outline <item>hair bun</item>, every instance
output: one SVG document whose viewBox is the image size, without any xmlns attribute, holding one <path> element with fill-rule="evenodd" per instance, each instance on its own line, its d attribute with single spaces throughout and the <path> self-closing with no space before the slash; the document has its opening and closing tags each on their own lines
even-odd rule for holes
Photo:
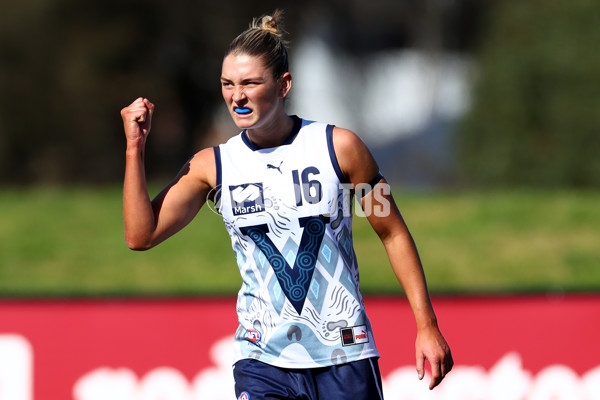
<svg viewBox="0 0 600 400">
<path fill-rule="evenodd" d="M 263 30 L 280 37 L 282 36 L 282 31 L 281 27 L 282 23 L 283 11 L 277 8 L 272 15 L 264 15 L 258 19 L 252 21 L 251 28 Z"/>
<path fill-rule="evenodd" d="M 259 57 L 266 68 L 272 71 L 274 78 L 279 79 L 284 74 L 289 71 L 289 67 L 287 47 L 287 42 L 283 37 L 287 32 L 284 31 L 282 21 L 283 11 L 279 9 L 274 11 L 271 15 L 264 15 L 258 18 L 253 19 L 248 29 L 237 36 L 230 44 L 224 56 L 226 57 L 231 54 L 242 54 Z"/>
</svg>

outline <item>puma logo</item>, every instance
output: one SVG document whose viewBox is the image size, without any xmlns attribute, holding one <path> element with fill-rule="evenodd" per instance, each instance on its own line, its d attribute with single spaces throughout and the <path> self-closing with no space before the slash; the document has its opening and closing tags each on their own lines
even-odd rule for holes
<svg viewBox="0 0 600 400">
<path fill-rule="evenodd" d="M 282 160 L 279 165 L 280 166 L 275 166 L 271 164 L 267 164 L 267 169 L 275 169 L 279 171 L 281 175 L 282 173 L 282 172 L 280 168 L 283 162 Z"/>
</svg>

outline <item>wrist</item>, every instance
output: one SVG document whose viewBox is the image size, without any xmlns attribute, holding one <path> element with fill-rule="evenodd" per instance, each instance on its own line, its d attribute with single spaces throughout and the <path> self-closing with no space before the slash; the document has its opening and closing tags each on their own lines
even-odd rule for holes
<svg viewBox="0 0 600 400">
<path fill-rule="evenodd" d="M 433 320 L 419 321 L 417 321 L 417 331 L 422 332 L 432 330 L 438 330 L 438 326 L 437 321 L 435 318 Z"/>
<path fill-rule="evenodd" d="M 145 140 L 140 137 L 139 138 L 133 139 L 127 139 L 126 146 L 126 155 L 129 156 L 136 156 L 136 157 L 142 154 L 143 154 L 145 146 Z"/>
<path fill-rule="evenodd" d="M 438 329 L 438 325 L 437 318 L 435 314 L 431 308 L 425 312 L 421 313 L 416 313 L 415 318 L 416 326 L 418 331 L 425 331 L 431 329 Z"/>
</svg>

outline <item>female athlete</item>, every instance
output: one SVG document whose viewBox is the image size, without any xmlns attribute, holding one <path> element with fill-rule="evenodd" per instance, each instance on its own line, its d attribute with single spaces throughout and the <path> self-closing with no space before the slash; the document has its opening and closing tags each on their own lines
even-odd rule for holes
<svg viewBox="0 0 600 400">
<path fill-rule="evenodd" d="M 241 132 L 223 144 L 199 151 L 184 166 L 176 178 L 151 201 L 148 195 L 144 164 L 144 151 L 155 107 L 147 98 L 139 98 L 121 111 L 127 143 L 123 199 L 126 243 L 134 250 L 150 249 L 185 227 L 196 215 L 207 200 L 212 201 L 223 218 L 243 281 L 237 303 L 239 326 L 235 335 L 234 379 L 237 399 L 383 399 L 378 362 L 379 356 L 359 286 L 358 267 L 352 244 L 352 214 L 349 210 L 353 195 L 359 198 L 369 222 L 383 243 L 393 270 L 407 296 L 416 321 L 416 366 L 419 380 L 423 378 L 425 359 L 431 366 L 430 390 L 436 387 L 453 366 L 450 349 L 440 331 L 429 296 L 422 266 L 415 245 L 376 162 L 363 142 L 350 130 L 289 115 L 285 111 L 285 100 L 292 87 L 286 44 L 282 38 L 281 11 L 253 20 L 252 26 L 232 41 L 224 56 L 220 81 L 225 102 L 233 120 Z"/>
</svg>

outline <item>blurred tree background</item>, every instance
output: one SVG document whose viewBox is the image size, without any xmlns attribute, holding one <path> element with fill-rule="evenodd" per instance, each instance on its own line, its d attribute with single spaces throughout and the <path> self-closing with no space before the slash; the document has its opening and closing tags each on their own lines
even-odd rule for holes
<svg viewBox="0 0 600 400">
<path fill-rule="evenodd" d="M 595 49 L 600 41 L 600 3 L 593 0 L 562 0 L 558 1 L 503 1 L 497 3 L 481 39 L 482 46 L 475 53 L 480 71 L 474 86 L 473 107 L 462 123 L 457 135 L 456 148 L 464 176 L 471 184 L 501 187 L 600 187 L 600 53 Z"/>
<path fill-rule="evenodd" d="M 229 41 L 255 17 L 279 7 L 287 11 L 286 27 L 292 40 L 292 49 L 306 31 L 320 36 L 339 52 L 362 57 L 388 49 L 416 49 L 430 53 L 453 52 L 469 56 L 475 64 L 470 110 L 453 131 L 453 146 L 444 151 L 452 153 L 452 182 L 491 186 L 593 187 L 600 185 L 600 97 L 599 88 L 600 54 L 593 49 L 600 40 L 600 8 L 595 0 L 559 0 L 543 2 L 451 0 L 411 1 L 273 1 L 107 0 L 103 2 L 66 0 L 25 0 L 17 2 L 4 2 L 0 16 L 0 182 L 11 184 L 113 183 L 121 180 L 123 167 L 121 122 L 118 111 L 139 95 L 151 98 L 160 110 L 148 151 L 150 172 L 172 176 L 185 159 L 201 147 L 213 144 L 219 129 L 213 120 L 222 106 L 218 81 L 222 54 Z"/>
<path fill-rule="evenodd" d="M 486 9 L 493 5 L 471 0 L 441 1 L 339 1 L 273 1 L 108 0 L 102 1 L 52 0 L 24 0 L 16 2 L 4 1 L 0 15 L 0 182 L 15 185 L 40 184 L 117 183 L 122 179 L 124 142 L 119 110 L 138 96 L 149 97 L 156 105 L 161 118 L 155 118 L 152 137 L 148 150 L 150 172 L 172 176 L 184 161 L 199 148 L 210 144 L 215 131 L 214 116 L 222 105 L 218 79 L 223 51 L 233 37 L 247 27 L 252 18 L 277 8 L 286 9 L 286 26 L 293 43 L 305 31 L 315 31 L 339 51 L 363 55 L 389 48 L 419 48 L 432 51 L 445 49 L 468 53 L 474 48 Z"/>
</svg>

